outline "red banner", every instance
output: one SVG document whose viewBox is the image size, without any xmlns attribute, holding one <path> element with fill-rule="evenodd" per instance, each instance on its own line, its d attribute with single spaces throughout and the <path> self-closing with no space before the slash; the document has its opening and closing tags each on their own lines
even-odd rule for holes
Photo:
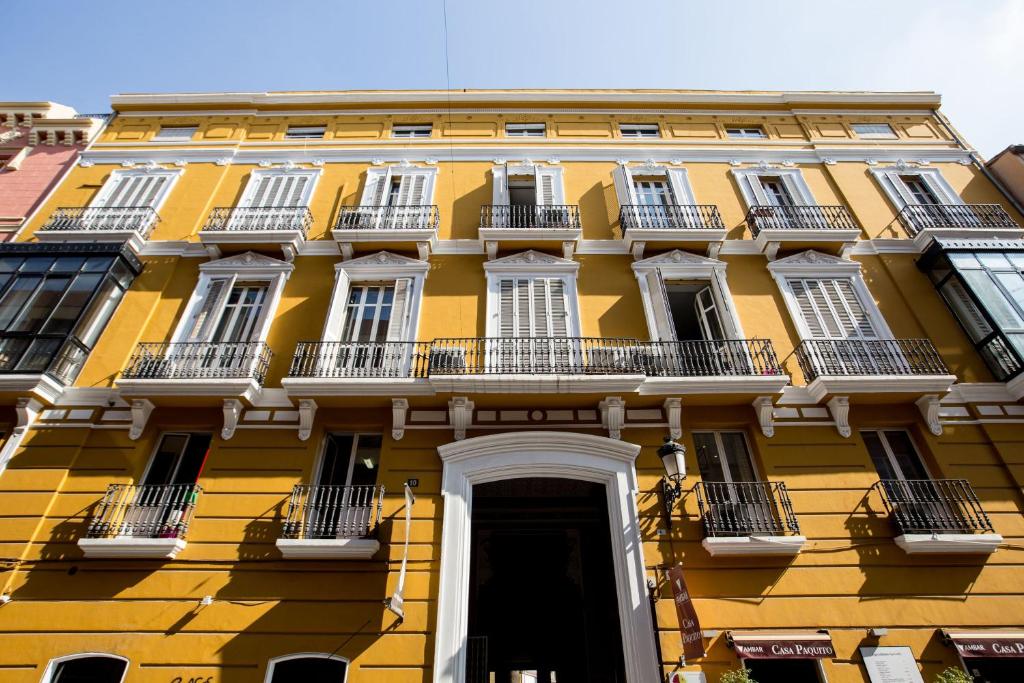
<svg viewBox="0 0 1024 683">
<path fill-rule="evenodd" d="M 703 637 L 698 618 L 685 583 L 682 566 L 678 565 L 669 570 L 667 575 L 671 586 L 681 635 L 685 660 L 705 657 Z"/>
<path fill-rule="evenodd" d="M 951 640 L 962 657 L 969 658 L 981 657 L 986 658 L 1019 658 L 1024 657 L 1024 638 L 1004 637 L 963 637 L 951 636 Z"/>
<path fill-rule="evenodd" d="M 744 638 L 738 635 L 733 637 L 733 645 L 739 658 L 764 659 L 800 659 L 819 658 L 830 659 L 836 656 L 830 637 L 826 635 L 806 638 L 779 636 L 774 638 L 769 636 L 752 638 Z"/>
</svg>

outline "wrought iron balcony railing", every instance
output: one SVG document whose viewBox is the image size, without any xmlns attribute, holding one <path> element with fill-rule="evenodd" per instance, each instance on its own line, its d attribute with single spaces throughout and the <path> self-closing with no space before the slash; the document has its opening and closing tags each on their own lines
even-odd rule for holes
<svg viewBox="0 0 1024 683">
<path fill-rule="evenodd" d="M 153 208 L 147 206 L 143 207 L 67 207 L 57 208 L 46 223 L 39 229 L 43 231 L 77 231 L 100 232 L 134 233 L 145 238 L 159 221 L 159 216 Z"/>
<path fill-rule="evenodd" d="M 428 205 L 376 206 L 370 205 L 361 205 L 341 208 L 335 229 L 340 231 L 348 229 L 401 230 L 417 229 L 424 230 L 436 230 L 439 222 L 438 206 Z"/>
<path fill-rule="evenodd" d="M 136 537 L 141 538 L 184 538 L 192 519 L 195 506 L 202 489 L 198 484 L 150 485 L 135 485 L 111 484 L 108 489 L 95 515 L 91 521 L 87 533 L 88 538 Z"/>
<path fill-rule="evenodd" d="M 125 379 L 162 379 L 166 380 L 183 379 L 239 379 L 250 378 L 261 384 L 265 379 L 273 353 L 264 342 L 205 342 L 201 343 L 140 343 L 121 376 Z"/>
<path fill-rule="evenodd" d="M 971 486 L 966 480 L 958 479 L 932 480 L 915 480 L 889 479 L 880 481 L 874 485 L 881 495 L 884 505 L 901 534 L 914 534 L 994 532 L 991 522 Z"/>
<path fill-rule="evenodd" d="M 1019 229 L 1020 227 L 999 204 L 957 204 L 953 205 L 937 204 L 916 204 L 905 206 L 897 216 L 904 229 L 912 236 L 916 236 L 922 229 L 939 228 L 978 228 Z"/>
<path fill-rule="evenodd" d="M 746 222 L 755 238 L 761 231 L 768 229 L 784 229 L 795 230 L 810 229 L 858 230 L 859 228 L 844 205 L 802 205 L 790 206 L 754 205 L 747 211 Z"/>
<path fill-rule="evenodd" d="M 782 370 L 770 342 L 758 339 L 746 340 L 647 342 L 626 338 L 454 338 L 420 342 L 301 342 L 297 347 L 289 373 L 290 377 L 321 378 L 417 378 L 452 375 L 543 375 L 558 374 L 581 375 L 639 375 L 669 377 L 782 375 Z"/>
<path fill-rule="evenodd" d="M 380 522 L 385 487 L 368 485 L 349 486 L 341 485 L 296 485 L 292 491 L 282 537 L 288 539 L 325 539 L 366 538 L 375 533 Z"/>
<path fill-rule="evenodd" d="M 701 229 L 724 230 L 725 226 L 716 205 L 623 205 L 620 209 L 619 219 L 623 232 L 632 229 Z"/>
<path fill-rule="evenodd" d="M 843 340 L 803 340 L 794 351 L 805 379 L 810 381 L 820 376 L 892 376 L 949 375 L 948 370 L 931 341 L 926 339 L 908 339 L 874 340 L 847 339 Z"/>
<path fill-rule="evenodd" d="M 699 510 L 706 537 L 714 537 L 799 534 L 800 530 L 785 484 L 781 482 L 699 482 L 695 486 Z"/>
<path fill-rule="evenodd" d="M 575 205 L 548 205 L 544 206 L 528 205 L 482 205 L 481 210 L 480 227 L 485 229 L 490 228 L 537 229 L 581 229 L 579 207 Z"/>
<path fill-rule="evenodd" d="M 311 211 L 306 206 L 287 206 L 285 207 L 219 207 L 212 210 L 203 230 L 213 232 L 246 232 L 250 231 L 271 232 L 300 232 L 305 239 L 313 221 Z"/>
</svg>

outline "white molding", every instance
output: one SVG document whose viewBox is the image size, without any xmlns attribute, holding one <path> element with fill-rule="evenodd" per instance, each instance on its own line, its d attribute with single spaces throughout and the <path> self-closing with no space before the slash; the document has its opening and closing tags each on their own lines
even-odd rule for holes
<svg viewBox="0 0 1024 683">
<path fill-rule="evenodd" d="M 648 683 L 661 679 L 655 656 L 654 632 L 647 589 L 639 519 L 635 498 L 637 486 L 634 462 L 641 446 L 581 433 L 541 431 L 502 433 L 458 441 L 437 448 L 443 462 L 442 491 L 444 499 L 438 600 L 433 673 L 433 683 L 462 683 L 466 674 L 465 647 L 467 633 L 473 485 L 486 482 L 531 477 L 567 478 L 602 484 L 606 487 L 619 616 L 627 683 Z"/>
<path fill-rule="evenodd" d="M 895 543 L 908 554 L 992 554 L 1003 542 L 1003 536 L 994 533 L 980 534 L 966 534 L 937 533 L 933 534 L 905 534 L 898 536 L 894 539 Z"/>
<path fill-rule="evenodd" d="M 133 399 L 130 403 L 131 425 L 129 433 L 129 439 L 134 440 L 138 440 L 142 435 L 146 425 L 154 408 L 154 404 L 146 398 Z"/>
<path fill-rule="evenodd" d="M 669 428 L 669 434 L 673 440 L 677 440 L 683 437 L 682 422 L 682 403 L 680 398 L 674 398 L 670 397 L 665 399 L 663 406 Z"/>
<path fill-rule="evenodd" d="M 222 409 L 224 422 L 221 434 L 221 438 L 226 441 L 232 438 L 242 413 L 243 405 L 241 401 L 233 398 L 223 400 Z"/>
<path fill-rule="evenodd" d="M 774 406 L 772 396 L 760 396 L 753 400 L 752 405 L 755 411 L 761 430 L 765 437 L 770 438 L 774 435 Z"/>
<path fill-rule="evenodd" d="M 304 378 L 286 377 L 281 380 L 282 387 L 290 398 L 313 397 L 342 397 L 357 396 L 390 397 L 399 394 L 405 396 L 434 396 L 438 390 L 425 378 Z"/>
<path fill-rule="evenodd" d="M 486 278 L 487 288 L 485 331 L 487 337 L 499 337 L 500 281 L 509 277 L 523 277 L 561 279 L 566 302 L 568 316 L 567 325 L 569 338 L 582 336 L 577 283 L 577 274 L 580 266 L 579 262 L 554 256 L 531 249 L 487 262 L 483 266 Z M 446 378 L 458 383 L 459 377 L 436 378 L 439 382 Z"/>
<path fill-rule="evenodd" d="M 119 378 L 114 381 L 124 398 L 144 397 L 178 397 L 237 398 L 253 403 L 257 401 L 261 391 L 259 384 L 251 378 L 213 379 L 131 379 Z"/>
<path fill-rule="evenodd" d="M 608 430 L 610 439 L 621 440 L 621 432 L 625 425 L 625 402 L 619 397 L 614 397 L 610 396 L 599 402 L 598 407 L 601 417 L 602 427 Z"/>
<path fill-rule="evenodd" d="M 355 538 L 341 538 L 337 539 L 276 539 L 275 544 L 285 559 L 369 559 L 379 551 L 380 547 L 379 541 L 375 539 Z"/>
<path fill-rule="evenodd" d="M 468 375 L 435 375 L 428 378 L 430 386 L 438 393 L 460 392 L 471 393 L 542 393 L 547 394 L 574 393 L 635 392 L 644 384 L 645 379 L 643 375 L 591 375 L 557 374 L 544 375 L 490 374 Z M 657 393 L 675 393 L 669 390 Z"/>
<path fill-rule="evenodd" d="M 315 400 L 311 399 L 300 399 L 298 402 L 299 422 L 298 427 L 298 438 L 302 441 L 308 440 L 311 434 L 318 405 Z"/>
<path fill-rule="evenodd" d="M 662 395 L 667 394 L 691 396 L 695 395 L 714 396 L 718 395 L 753 396 L 781 393 L 791 379 L 787 374 L 772 375 L 685 377 L 646 377 L 639 389 L 640 395 Z"/>
<path fill-rule="evenodd" d="M 126 657 L 107 652 L 87 651 L 64 656 L 56 657 L 49 660 L 41 678 L 41 683 L 54 683 L 53 677 L 57 667 L 63 662 L 88 657 L 99 657 L 122 661 L 125 665 L 120 678 L 118 679 L 117 683 L 124 683 L 130 667 L 130 660 Z"/>
<path fill-rule="evenodd" d="M 27 398 L 23 397 L 16 399 L 14 407 L 16 416 L 16 423 L 0 451 L 0 474 L 2 474 L 20 446 L 29 429 L 38 421 L 44 404 L 34 398 Z"/>
<path fill-rule="evenodd" d="M 835 376 L 823 375 L 817 377 L 806 386 L 811 398 L 819 402 L 827 396 L 837 394 L 945 394 L 957 379 L 954 375 L 848 375 Z"/>
<path fill-rule="evenodd" d="M 111 538 L 80 538 L 78 544 L 87 558 L 138 558 L 161 559 L 174 559 L 188 545 L 184 539 L 172 538 L 143 538 L 128 536 L 119 536 Z"/>
<path fill-rule="evenodd" d="M 392 398 L 392 438 L 397 441 L 401 440 L 404 436 L 409 406 L 408 400 L 403 398 Z"/>
<path fill-rule="evenodd" d="M 448 411 L 449 423 L 454 432 L 454 437 L 456 441 L 465 439 L 467 430 L 472 426 L 472 422 L 474 407 L 474 402 L 465 397 L 457 396 L 448 401 Z"/>
<path fill-rule="evenodd" d="M 553 276 L 568 274 L 574 274 L 578 271 L 580 266 L 579 262 L 563 258 L 552 256 L 543 252 L 530 249 L 521 252 L 486 262 L 483 267 L 486 273 L 517 275 L 528 273 L 543 276 Z"/>
<path fill-rule="evenodd" d="M 837 432 L 844 438 L 849 438 L 852 432 L 849 420 L 850 403 L 848 397 L 844 396 L 835 396 L 828 401 L 827 406 L 829 411 L 832 416 L 836 426 Z"/>
<path fill-rule="evenodd" d="M 705 537 L 702 541 L 702 545 L 711 556 L 796 556 L 806 543 L 806 536 L 747 536 L 745 537 Z"/>
<path fill-rule="evenodd" d="M 938 395 L 932 394 L 921 396 L 915 403 L 923 417 L 927 426 L 933 435 L 937 436 L 941 436 L 943 432 L 943 428 L 940 419 L 940 400 Z"/>
</svg>

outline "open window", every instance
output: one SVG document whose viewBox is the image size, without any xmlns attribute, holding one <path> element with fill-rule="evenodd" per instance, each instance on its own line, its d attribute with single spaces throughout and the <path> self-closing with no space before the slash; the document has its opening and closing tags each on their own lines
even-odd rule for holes
<svg viewBox="0 0 1024 683">
<path fill-rule="evenodd" d="M 378 434 L 330 433 L 326 437 L 315 475 L 315 482 L 307 497 L 306 538 L 347 538 L 368 536 L 376 512 L 377 486 L 382 439 Z"/>
<path fill-rule="evenodd" d="M 493 168 L 493 180 L 492 215 L 490 228 L 563 228 L 571 225 L 569 211 L 565 205 L 561 167 L 528 164 L 513 165 L 504 164 Z"/>
<path fill-rule="evenodd" d="M 266 679 L 266 683 L 294 683 L 298 681 L 305 683 L 345 683 L 347 678 L 348 664 L 346 659 L 332 655 L 317 653 L 305 653 L 280 657 L 273 659 L 269 662 Z"/>
<path fill-rule="evenodd" d="M 124 681 L 128 666 L 128 660 L 122 657 L 104 654 L 94 654 L 90 653 L 73 655 L 52 660 L 48 665 L 43 677 L 43 683 L 120 683 Z"/>
<path fill-rule="evenodd" d="M 287 168 L 253 170 L 236 208 L 232 211 L 228 230 L 255 231 L 298 231 L 304 234 L 308 220 L 308 206 L 320 174 L 320 169 L 311 170 Z"/>
<path fill-rule="evenodd" d="M 426 229 L 432 227 L 432 214 L 424 209 L 432 205 L 437 168 L 391 166 L 386 168 L 372 168 L 367 171 L 366 180 L 360 202 L 360 227 L 398 229 Z"/>
<path fill-rule="evenodd" d="M 622 163 L 613 172 L 614 185 L 620 205 L 624 210 L 622 214 L 626 229 L 647 228 L 697 228 L 706 227 L 706 217 L 697 208 L 685 169 L 651 165 L 632 167 Z"/>
<path fill-rule="evenodd" d="M 940 170 L 933 168 L 897 166 L 870 169 L 895 207 L 900 208 L 910 205 L 918 206 L 941 205 L 958 205 L 964 203 L 959 195 L 945 179 Z"/>
<path fill-rule="evenodd" d="M 178 169 L 145 168 L 118 170 L 113 171 L 83 213 L 78 228 L 82 230 L 119 234 L 137 235 L 144 238 L 156 223 L 158 212 L 182 170 Z"/>
</svg>

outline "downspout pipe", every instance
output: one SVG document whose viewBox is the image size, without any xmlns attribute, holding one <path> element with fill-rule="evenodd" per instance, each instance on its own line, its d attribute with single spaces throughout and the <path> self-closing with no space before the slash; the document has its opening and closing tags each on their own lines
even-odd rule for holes
<svg viewBox="0 0 1024 683">
<path fill-rule="evenodd" d="M 1020 215 L 1024 216 L 1024 207 L 1011 195 L 1002 182 L 991 173 L 976 150 L 967 145 L 944 116 L 937 108 L 932 110 L 936 119 L 961 149 L 968 153 L 972 161 L 986 178 L 993 184 Z"/>
</svg>

